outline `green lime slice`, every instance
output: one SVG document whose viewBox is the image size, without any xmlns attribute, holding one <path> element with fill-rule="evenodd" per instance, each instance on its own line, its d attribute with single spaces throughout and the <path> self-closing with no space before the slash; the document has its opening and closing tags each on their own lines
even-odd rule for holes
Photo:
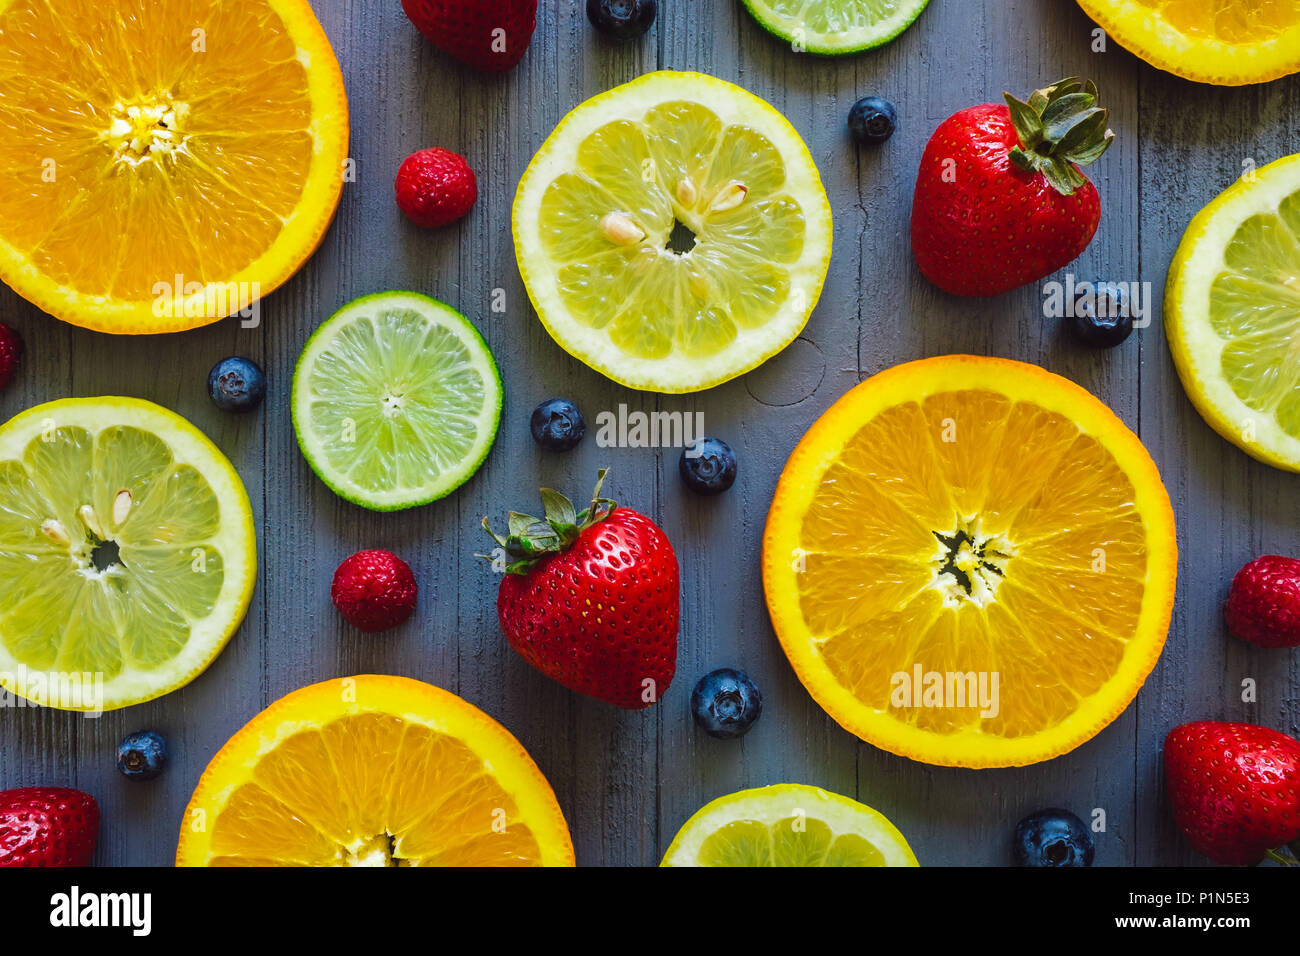
<svg viewBox="0 0 1300 956">
<path fill-rule="evenodd" d="M 665 855 L 661 866 L 734 867 L 850 867 L 917 866 L 917 861 L 902 834 L 878 811 L 845 797 L 806 785 L 785 784 L 747 790 L 721 797 L 699 810 L 680 830 Z"/>
<path fill-rule="evenodd" d="M 930 0 L 742 0 L 752 15 L 769 32 L 786 40 L 801 50 L 821 55 L 838 55 L 855 53 L 883 45 L 894 39 L 910 26 L 925 8 Z"/>
<path fill-rule="evenodd" d="M 392 511 L 423 505 L 446 496 L 470 478 L 482 464 L 496 436 L 502 409 L 502 384 L 497 366 L 482 336 L 464 316 L 435 299 L 414 292 L 396 291 L 364 296 L 342 307 L 311 336 L 297 364 L 292 387 L 292 414 L 299 445 L 308 463 L 325 484 L 344 499 L 376 511 Z"/>
<path fill-rule="evenodd" d="M 0 685 L 39 704 L 70 710 L 110 710 L 152 699 L 191 681 L 214 659 L 244 618 L 256 577 L 256 540 L 248 497 L 229 461 L 192 425 L 165 409 L 133 398 L 70 399 L 29 409 L 0 427 L 0 622 Z"/>
</svg>

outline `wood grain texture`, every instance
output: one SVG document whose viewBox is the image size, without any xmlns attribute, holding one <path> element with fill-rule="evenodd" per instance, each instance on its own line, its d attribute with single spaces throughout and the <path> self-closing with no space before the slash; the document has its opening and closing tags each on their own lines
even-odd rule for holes
<svg viewBox="0 0 1300 956">
<path fill-rule="evenodd" d="M 711 798 L 740 788 L 787 781 L 816 784 L 877 806 L 908 836 L 922 864 L 1008 864 L 1010 832 L 1019 816 L 1049 804 L 1108 814 L 1096 861 L 1104 866 L 1199 863 L 1169 822 L 1158 755 L 1165 732 L 1184 718 L 1248 719 L 1296 734 L 1300 727 L 1295 656 L 1255 650 L 1227 638 L 1219 609 L 1233 571 L 1260 551 L 1300 554 L 1299 479 L 1253 461 L 1217 437 L 1194 412 L 1177 381 L 1158 319 L 1115 352 L 1076 349 L 1044 315 L 1038 285 L 987 302 L 952 299 L 925 283 L 912 263 L 906 237 L 913 177 L 928 135 L 952 111 L 1074 73 L 1095 77 L 1111 110 L 1118 143 L 1092 171 L 1104 201 L 1100 235 L 1071 271 L 1080 278 L 1150 282 L 1158 303 L 1171 255 L 1189 218 L 1243 170 L 1300 150 L 1298 78 L 1235 91 L 1191 84 L 1157 72 L 1115 46 L 1092 52 L 1092 24 L 1070 0 L 934 0 L 913 28 L 883 50 L 833 61 L 801 55 L 765 33 L 734 0 L 662 0 L 659 23 L 641 43 L 614 46 L 594 34 L 574 0 L 543 0 L 537 35 L 522 65 L 504 77 L 466 71 L 423 41 L 393 0 L 313 0 L 346 74 L 357 172 L 321 249 L 296 278 L 262 302 L 262 326 L 244 330 L 235 319 L 183 336 L 119 339 L 62 326 L 0 287 L 0 313 L 26 336 L 30 357 L 19 381 L 0 397 L 0 416 L 67 395 L 131 394 L 164 404 L 195 422 L 231 457 L 251 493 L 259 534 L 260 581 L 245 625 L 208 672 L 178 693 L 95 720 L 35 708 L 0 711 L 0 788 L 42 783 L 81 786 L 99 799 L 105 817 L 97 864 L 169 864 L 185 804 L 208 759 L 239 726 L 274 698 L 312 681 L 364 671 L 410 675 L 456 691 L 506 724 L 528 748 L 555 787 L 584 865 L 653 865 L 686 818 Z M 765 512 L 786 455 L 821 412 L 863 377 L 905 360 L 956 351 L 1038 362 L 1096 392 L 1138 431 L 1156 458 L 1175 502 L 1182 555 L 1178 601 L 1165 655 L 1133 707 L 1092 741 L 1065 757 L 1028 769 L 976 772 L 927 767 L 866 746 L 828 719 L 796 680 L 773 634 L 762 599 L 758 557 Z M 777 105 L 807 139 L 835 210 L 835 248 L 826 291 L 801 341 L 751 375 L 697 396 L 661 397 L 622 389 L 565 355 L 535 320 L 514 263 L 509 216 L 514 187 L 534 151 L 567 110 L 594 94 L 656 68 L 697 69 L 738 83 Z M 348 505 L 323 488 L 299 455 L 289 420 L 288 395 L 293 365 L 309 333 L 350 298 L 388 288 L 414 288 L 445 300 L 472 318 L 497 356 L 506 384 L 505 416 L 496 447 L 478 476 L 448 500 L 412 512 L 379 516 Z M 684 574 L 679 678 L 657 708 L 630 715 L 579 697 L 537 675 L 506 646 L 495 623 L 495 578 L 478 560 L 481 515 L 534 504 L 542 483 L 584 494 L 599 466 L 610 465 L 614 496 L 658 520 L 676 545 Z M 528 411 L 554 393 L 574 397 L 589 416 L 616 407 L 704 413 L 707 429 L 739 450 L 740 479 L 731 493 L 711 502 L 689 496 L 676 477 L 677 451 L 599 449 L 591 438 L 569 456 L 543 455 L 528 437 Z M 364 637 L 346 627 L 329 604 L 328 585 L 339 560 L 364 547 L 390 548 L 411 562 L 422 586 L 417 617 L 390 635 Z M 431 233 L 407 224 L 392 201 L 392 175 L 409 151 L 438 144 L 464 152 L 480 176 L 481 201 L 464 223 Z M 765 717 L 741 742 L 717 742 L 695 732 L 687 709 L 691 684 L 706 671 L 724 664 L 746 668 L 765 692 Z M 266 407 L 249 419 L 221 415 L 205 397 L 206 371 L 225 354 L 245 354 L 264 364 L 272 385 Z M 116 742 L 140 727 L 167 734 L 175 763 L 160 781 L 133 785 L 114 771 Z M 871 93 L 897 104 L 902 126 L 884 149 L 855 151 L 844 126 L 850 104 Z M 1257 680 L 1258 703 L 1241 703 L 1240 681 Z M 490 311 L 495 289 L 505 290 L 507 312 Z"/>
</svg>

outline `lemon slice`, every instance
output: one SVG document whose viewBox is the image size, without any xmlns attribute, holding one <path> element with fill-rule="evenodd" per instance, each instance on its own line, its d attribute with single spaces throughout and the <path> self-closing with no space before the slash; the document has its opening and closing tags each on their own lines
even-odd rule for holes
<svg viewBox="0 0 1300 956">
<path fill-rule="evenodd" d="M 1077 2 L 1118 43 L 1157 68 L 1196 81 L 1221 85 L 1239 85 L 1263 82 L 1300 71 L 1300 0 L 1084 0 Z"/>
<path fill-rule="evenodd" d="M 0 0 L 0 166 L 0 278 L 44 311 L 76 325 L 116 333 L 168 332 L 208 324 L 245 309 L 288 279 L 321 242 L 339 201 L 348 146 L 348 111 L 339 63 L 306 0 Z"/>
<path fill-rule="evenodd" d="M 647 75 L 586 102 L 570 113 L 545 142 L 523 175 L 514 205 L 513 224 L 517 261 L 539 318 L 559 345 L 594 369 L 627 386 L 662 392 L 687 392 L 711 387 L 752 369 L 789 344 L 804 327 L 823 287 L 831 250 L 831 212 L 816 168 L 799 134 L 772 106 L 738 87 L 709 76 L 665 71 Z"/>
<path fill-rule="evenodd" d="M 109 710 L 156 698 L 191 681 L 211 663 L 243 620 L 256 575 L 256 540 L 248 497 L 231 464 L 197 429 L 175 414 L 151 403 L 125 398 L 69 399 L 35 407 L 0 425 L 0 631 L 0 685 L 41 705 L 73 710 Z"/>
<path fill-rule="evenodd" d="M 900 365 L 872 377 L 845 395 L 815 423 L 790 457 L 773 498 L 763 548 L 763 575 L 768 605 L 780 643 L 808 691 L 842 726 L 878 747 L 928 763 L 972 767 L 1024 765 L 1062 754 L 1091 738 L 1126 709 L 1162 652 L 1173 604 L 1177 554 L 1172 508 L 1158 471 L 1137 437 L 1101 402 L 1071 382 L 1031 365 L 994 358 L 948 356 Z"/>
<path fill-rule="evenodd" d="M 695 814 L 677 834 L 662 861 L 661 866 L 766 867 L 825 867 L 918 866 L 915 856 L 899 831 L 879 812 L 853 800 L 807 785 L 784 784 L 734 793 L 711 802 Z"/>
<path fill-rule="evenodd" d="M 930 0 L 743 0 L 750 13 L 769 32 L 790 42 L 802 51 L 826 55 L 850 54 L 880 46 L 894 39 L 912 24 L 928 4 Z"/>
<path fill-rule="evenodd" d="M 187 866 L 573 866 L 574 854 L 568 829 L 549 784 L 519 742 L 491 717 L 455 695 L 421 682 L 401 677 L 365 675 L 327 681 L 294 691 L 256 716 L 217 753 L 203 774 L 183 819 L 176 864 Z"/>
<path fill-rule="evenodd" d="M 1280 468 L 1300 472 L 1300 156 L 1295 154 L 1258 170 L 1253 181 L 1241 180 L 1213 201 L 1192 220 L 1175 255 L 1168 279 L 1164 313 L 1167 337 L 1182 383 L 1195 407 L 1216 431 L 1254 457 Z"/>
</svg>

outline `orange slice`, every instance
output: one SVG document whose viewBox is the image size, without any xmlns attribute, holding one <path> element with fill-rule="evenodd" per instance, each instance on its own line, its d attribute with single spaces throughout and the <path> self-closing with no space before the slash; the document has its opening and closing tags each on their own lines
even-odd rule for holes
<svg viewBox="0 0 1300 956">
<path fill-rule="evenodd" d="M 347 153 L 348 113 L 341 73 L 331 46 L 305 0 L 0 0 L 0 166 L 0 278 L 41 309 L 72 324 L 117 333 L 165 332 L 205 325 L 245 309 L 288 279 L 318 246 L 339 202 Z"/>
<path fill-rule="evenodd" d="M 1159 474 L 1142 444 L 1109 409 L 1082 388 L 1035 366 L 1000 359 L 951 356 L 904 364 L 876 375 L 841 398 L 809 431 L 786 464 L 769 515 L 763 551 L 764 584 L 774 626 L 790 661 L 809 692 L 843 727 L 883 749 L 930 763 L 974 767 L 1025 765 L 1065 753 L 1094 736 L 1132 701 L 1162 649 L 1170 618 L 1177 572 L 1173 511 Z"/>
<path fill-rule="evenodd" d="M 176 864 L 195 866 L 572 866 L 575 858 L 568 828 L 548 782 L 517 740 L 489 716 L 462 699 L 433 686 L 407 678 L 367 675 L 326 681 L 292 692 L 255 717 L 218 752 L 204 773 L 184 816 Z"/>
<path fill-rule="evenodd" d="M 1082 8 L 1118 43 L 1157 68 L 1191 80 L 1220 85 L 1240 85 L 1264 82 L 1300 71 L 1300 0 L 1077 0 Z"/>
</svg>

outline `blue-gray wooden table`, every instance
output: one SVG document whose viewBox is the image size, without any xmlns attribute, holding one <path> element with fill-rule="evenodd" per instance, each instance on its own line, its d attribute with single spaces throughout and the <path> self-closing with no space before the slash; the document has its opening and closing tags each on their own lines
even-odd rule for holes
<svg viewBox="0 0 1300 956">
<path fill-rule="evenodd" d="M 1107 812 L 1096 861 L 1107 866 L 1197 863 L 1168 818 L 1159 758 L 1163 735 L 1184 718 L 1242 719 L 1298 731 L 1296 656 L 1252 648 L 1227 637 L 1219 610 L 1233 571 L 1258 552 L 1300 553 L 1300 478 L 1259 464 L 1220 439 L 1197 416 L 1178 383 L 1158 318 L 1163 281 L 1181 233 L 1193 214 L 1244 171 L 1300 149 L 1300 77 L 1238 90 L 1196 85 L 1159 72 L 1112 44 L 1095 53 L 1093 25 L 1071 0 L 934 0 L 909 32 L 882 50 L 840 59 L 814 59 L 767 35 L 734 0 L 661 0 L 658 24 L 641 42 L 615 46 L 593 33 L 578 0 L 542 0 L 537 32 L 523 64 L 503 77 L 467 70 L 426 43 L 393 0 L 312 0 L 341 61 L 349 94 L 356 176 L 318 253 L 291 282 L 262 301 L 262 326 L 245 330 L 235 318 L 193 333 L 147 338 L 110 337 L 61 325 L 0 286 L 0 317 L 21 329 L 30 351 L 19 382 L 0 396 L 0 417 L 57 397 L 117 394 L 153 399 L 194 421 L 231 457 L 251 493 L 259 537 L 260 580 L 246 622 L 214 665 L 190 685 L 157 701 L 91 719 L 53 710 L 0 710 L 0 786 L 71 785 L 93 792 L 104 811 L 96 864 L 169 864 L 184 807 L 206 762 L 234 731 L 272 700 L 311 681 L 363 672 L 406 674 L 455 691 L 503 722 L 528 748 L 551 782 L 572 828 L 580 865 L 655 865 L 680 824 L 709 799 L 737 789 L 779 782 L 813 783 L 878 807 L 906 834 L 922 864 L 1009 864 L 1009 834 L 1020 815 L 1048 805 Z M 1093 740 L 1058 760 L 1018 770 L 976 771 L 930 767 L 879 751 L 841 729 L 810 699 L 788 665 L 769 624 L 759 581 L 760 540 L 768 503 L 786 457 L 805 430 L 838 397 L 869 374 L 903 361 L 958 351 L 1034 361 L 1093 390 L 1139 433 L 1160 467 L 1177 511 L 1181 555 L 1177 604 L 1165 653 L 1134 705 Z M 702 394 L 669 398 L 622 389 L 578 363 L 551 341 L 531 310 L 514 262 L 509 218 L 514 188 L 532 154 L 566 112 L 587 98 L 656 68 L 697 69 L 740 84 L 774 103 L 803 134 L 821 171 L 835 214 L 835 248 L 825 292 L 801 340 L 754 373 Z M 1081 279 L 1151 282 L 1156 320 L 1113 352 L 1080 349 L 1045 312 L 1041 285 L 989 300 L 961 300 L 939 293 L 920 277 L 909 256 L 908 223 L 913 179 L 929 133 L 953 111 L 1077 73 L 1096 79 L 1118 142 L 1092 170 L 1105 209 L 1097 239 L 1069 271 Z M 287 401 L 294 362 L 308 335 L 343 302 L 390 287 L 424 290 L 468 314 L 499 360 L 507 393 L 502 431 L 482 471 L 451 498 L 415 511 L 379 516 L 339 500 L 316 479 L 296 447 Z M 472 554 L 484 547 L 480 517 L 534 504 L 539 484 L 586 494 L 598 466 L 610 466 L 613 495 L 658 520 L 676 546 L 684 573 L 678 679 L 656 708 L 630 714 L 572 694 L 531 670 L 503 641 L 495 617 L 496 576 Z M 552 394 L 573 397 L 592 420 L 600 410 L 703 411 L 707 428 L 737 449 L 741 472 L 733 491 L 713 501 L 693 497 L 677 479 L 677 450 L 599 449 L 591 437 L 571 455 L 543 454 L 528 436 L 528 412 Z M 391 548 L 412 563 L 422 588 L 416 617 L 391 634 L 363 637 L 340 621 L 327 593 L 336 564 L 357 549 Z M 406 222 L 393 202 L 393 174 L 407 153 L 436 144 L 464 153 L 479 174 L 480 202 L 463 223 L 426 232 Z M 766 695 L 763 719 L 741 742 L 718 742 L 694 731 L 688 692 L 698 676 L 720 665 L 746 668 Z M 220 414 L 205 395 L 206 371 L 226 354 L 248 354 L 268 370 L 270 396 L 251 418 Z M 168 736 L 174 762 L 163 778 L 143 785 L 119 777 L 113 759 L 122 735 L 152 727 Z M 897 104 L 901 127 L 885 148 L 856 150 L 845 132 L 848 107 L 870 93 Z M 1255 680 L 1258 702 L 1242 702 L 1241 681 Z M 492 312 L 492 290 L 505 289 L 507 311 Z"/>
</svg>

